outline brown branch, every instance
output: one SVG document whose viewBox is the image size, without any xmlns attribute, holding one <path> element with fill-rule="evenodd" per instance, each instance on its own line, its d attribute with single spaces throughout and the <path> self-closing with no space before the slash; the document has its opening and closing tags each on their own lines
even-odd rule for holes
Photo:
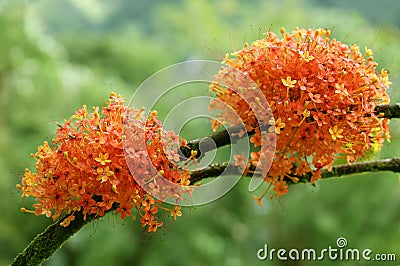
<svg viewBox="0 0 400 266">
<path fill-rule="evenodd" d="M 241 139 L 239 132 L 247 130 L 243 125 L 236 125 L 238 126 L 233 126 L 227 129 L 216 132 L 206 137 L 193 140 L 187 143 L 187 146 L 181 146 L 180 150 L 184 157 L 188 158 L 191 157 L 191 152 L 196 150 L 197 154 L 194 158 L 201 158 L 207 152 L 218 148 L 227 145 L 234 144 Z M 252 135 L 256 132 L 252 131 L 247 133 L 247 135 Z"/>
<path fill-rule="evenodd" d="M 396 173 L 400 173 L 400 157 L 396 157 L 394 158 L 384 159 L 375 161 L 365 162 L 359 162 L 351 164 L 338 165 L 332 167 L 332 171 L 323 170 L 322 174 L 322 178 L 341 177 L 339 176 L 368 172 L 388 171 Z"/>
<path fill-rule="evenodd" d="M 389 171 L 393 172 L 400 173 L 400 157 L 396 158 L 384 159 L 375 161 L 363 162 L 358 162 L 351 164 L 346 164 L 333 166 L 331 172 L 323 168 L 321 176 L 324 179 L 341 176 L 368 172 Z M 223 173 L 227 166 L 227 163 L 217 164 L 211 165 L 200 170 L 195 171 L 191 172 L 191 179 L 190 177 L 191 185 L 203 179 L 208 178 L 217 177 Z M 299 182 L 309 182 L 311 177 L 311 173 L 301 176 L 296 176 L 299 178 Z M 232 174 L 241 174 L 241 170 L 237 168 L 230 173 Z M 253 175 L 249 172 L 245 175 L 250 177 Z M 287 183 L 291 183 L 289 179 Z"/>
<path fill-rule="evenodd" d="M 380 105 L 376 106 L 375 109 L 375 114 L 378 115 L 381 113 L 383 113 L 383 117 L 386 118 L 392 119 L 393 118 L 400 118 L 400 103 L 393 103 L 395 104 Z"/>
<path fill-rule="evenodd" d="M 187 143 L 187 146 L 182 146 L 181 151 L 184 157 L 188 158 L 191 157 L 191 152 L 196 151 L 197 153 L 196 158 L 201 158 L 204 154 L 204 153 L 223 146 L 233 144 L 237 142 L 240 139 L 239 134 L 240 130 L 244 130 L 244 126 L 238 125 L 240 126 L 234 126 L 225 130 L 220 131 L 212 134 L 210 136 L 193 140 Z M 375 115 L 383 115 L 382 117 L 391 119 L 396 118 L 400 118 L 400 103 L 393 104 L 379 105 L 375 107 Z M 248 136 L 255 134 L 254 130 L 250 132 L 247 132 Z"/>
</svg>

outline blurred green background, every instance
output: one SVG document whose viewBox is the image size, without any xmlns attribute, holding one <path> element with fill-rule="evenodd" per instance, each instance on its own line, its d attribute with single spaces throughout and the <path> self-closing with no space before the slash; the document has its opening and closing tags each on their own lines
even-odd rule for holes
<svg viewBox="0 0 400 266">
<path fill-rule="evenodd" d="M 34 162 L 29 155 L 45 140 L 51 140 L 56 128 L 55 121 L 62 121 L 84 104 L 90 106 L 103 104 L 112 90 L 129 99 L 136 87 L 150 75 L 166 66 L 190 59 L 207 59 L 220 60 L 225 54 L 241 47 L 244 41 L 252 41 L 262 37 L 262 33 L 269 30 L 277 32 L 283 26 L 290 32 L 294 27 L 331 28 L 334 37 L 348 44 L 355 43 L 372 48 L 380 68 L 389 69 L 393 85 L 390 93 L 393 102 L 400 102 L 400 55 L 400 2 L 396 0 L 366 1 L 331 0 L 273 1 L 252 0 L 145 1 L 58 0 L 16 1 L 0 0 L 0 173 L 0 265 L 5 265 L 50 223 L 50 219 L 23 214 L 18 210 L 22 206 L 30 207 L 32 201 L 21 198 L 15 186 L 20 180 L 26 167 L 33 167 Z M 370 249 L 375 253 L 396 253 L 397 263 L 323 261 L 323 265 L 394 265 L 400 263 L 400 187 L 398 174 L 381 172 L 318 182 L 317 186 L 301 185 L 290 187 L 290 193 L 280 200 L 266 201 L 261 208 L 252 200 L 245 179 L 220 200 L 204 206 L 184 209 L 184 214 L 175 223 L 167 216 L 165 229 L 154 235 L 143 232 L 138 222 L 123 221 L 113 215 L 108 215 L 100 221 L 90 224 L 69 240 L 45 265 L 282 265 L 310 265 L 308 262 L 259 261 L 255 253 L 266 244 L 271 248 L 314 248 L 318 250 L 331 246 L 336 247 L 336 239 L 342 236 L 347 238 L 349 248 Z M 392 121 L 392 142 L 385 145 L 379 156 L 385 158 L 398 156 L 400 130 L 398 121 Z M 198 129 L 186 128 L 185 137 L 208 135 L 209 127 L 193 123 Z"/>
</svg>

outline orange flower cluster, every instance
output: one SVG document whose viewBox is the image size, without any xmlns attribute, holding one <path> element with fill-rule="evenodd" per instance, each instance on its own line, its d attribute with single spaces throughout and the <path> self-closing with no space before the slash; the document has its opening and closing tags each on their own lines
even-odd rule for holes
<svg viewBox="0 0 400 266">
<path fill-rule="evenodd" d="M 276 134 L 276 151 L 274 160 L 269 172 L 265 179 L 274 190 L 271 197 L 288 193 L 287 181 L 298 182 L 301 175 L 310 174 L 312 183 L 321 178 L 321 168 L 331 168 L 336 157 L 346 158 L 348 163 L 353 162 L 372 147 L 380 146 L 385 138 L 389 138 L 388 131 L 388 120 L 374 113 L 375 105 L 389 103 L 389 98 L 386 91 L 390 84 L 387 71 L 383 70 L 379 73 L 376 71 L 377 63 L 373 61 L 373 52 L 368 48 L 363 56 L 359 47 L 355 45 L 349 46 L 334 39 L 330 39 L 330 31 L 325 29 L 309 30 L 297 28 L 290 34 L 281 29 L 282 38 L 271 32 L 266 33 L 265 39 L 255 41 L 251 45 L 245 44 L 242 50 L 226 56 L 224 63 L 248 75 L 258 86 L 268 101 L 275 120 L 270 123 Z M 238 113 L 249 131 L 255 130 L 256 134 L 249 140 L 257 147 L 260 143 L 258 124 L 247 103 L 230 88 L 222 88 L 214 84 L 210 87 L 219 99 L 226 103 Z M 258 164 L 259 152 L 252 152 L 250 162 L 254 165 Z M 225 123 L 230 123 L 227 111 L 221 113 L 218 118 Z M 210 108 L 218 110 L 221 105 L 211 103 Z M 223 74 L 227 75 L 226 69 Z"/>
<path fill-rule="evenodd" d="M 154 197 L 143 189 L 134 178 L 132 174 L 143 176 L 147 185 L 156 190 L 156 179 L 149 174 L 160 174 L 167 180 L 181 187 L 188 185 L 189 173 L 181 169 L 168 158 L 176 158 L 177 154 L 170 150 L 164 152 L 165 143 L 177 143 L 181 140 L 171 132 L 164 131 L 154 111 L 146 120 L 143 116 L 143 110 L 136 110 L 126 107 L 122 98 L 112 93 L 108 102 L 102 109 L 102 118 L 97 107 L 93 109 L 93 113 L 88 112 L 86 106 L 76 112 L 72 117 L 59 127 L 52 145 L 46 142 L 32 155 L 36 162 L 36 172 L 26 169 L 21 185 L 16 185 L 23 192 L 22 197 L 33 196 L 37 202 L 34 206 L 35 210 L 31 212 L 22 207 L 23 211 L 51 217 L 55 220 L 64 215 L 69 215 L 62 221 L 61 226 L 68 226 L 71 221 L 75 219 L 74 213 L 81 211 L 85 220 L 87 215 L 103 216 L 108 210 L 114 210 L 124 219 L 128 216 L 134 218 L 133 209 L 139 214 L 141 223 L 149 232 L 154 231 L 163 224 L 156 216 L 160 209 L 168 211 L 174 219 L 181 214 L 179 205 L 171 209 L 161 205 L 162 199 Z M 179 191 L 173 190 L 165 190 L 162 196 L 179 198 L 187 191 L 183 189 Z M 143 141 L 146 150 L 135 150 L 134 141 Z M 132 129 L 123 131 L 125 125 Z M 126 124 L 127 118 L 131 121 Z M 146 136 L 140 138 L 136 136 Z"/>
</svg>

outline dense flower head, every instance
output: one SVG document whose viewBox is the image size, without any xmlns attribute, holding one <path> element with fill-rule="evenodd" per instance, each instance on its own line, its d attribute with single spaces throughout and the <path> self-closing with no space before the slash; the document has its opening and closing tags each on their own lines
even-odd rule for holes
<svg viewBox="0 0 400 266">
<path fill-rule="evenodd" d="M 309 30 L 296 28 L 291 34 L 282 29 L 280 39 L 275 33 L 267 32 L 265 38 L 245 45 L 243 49 L 225 57 L 224 63 L 248 75 L 259 87 L 268 101 L 274 117 L 271 123 L 277 135 L 275 158 L 268 174 L 265 179 L 273 189 L 272 195 L 280 196 L 287 193 L 287 182 L 299 182 L 298 178 L 306 174 L 311 175 L 311 183 L 319 179 L 323 168 L 330 168 L 337 157 L 345 158 L 350 164 L 373 147 L 380 146 L 385 138 L 388 138 L 388 120 L 374 113 L 376 105 L 389 103 L 389 98 L 386 91 L 390 84 L 387 70 L 377 71 L 377 63 L 373 61 L 373 52 L 369 49 L 365 49 L 364 56 L 357 45 L 349 46 L 329 37 L 331 31 L 323 29 Z M 214 83 L 210 87 L 219 99 L 226 103 L 237 112 L 246 125 L 248 131 L 256 131 L 250 140 L 256 147 L 260 145 L 258 124 L 247 103 L 230 88 L 222 88 Z M 229 112 L 220 112 L 219 121 L 230 123 Z M 251 153 L 250 163 L 254 165 L 258 163 L 259 151 Z M 210 109 L 222 109 L 215 101 L 210 105 Z M 222 73 L 218 73 L 216 80 L 221 79 Z M 227 75 L 225 69 L 223 75 Z"/>
<path fill-rule="evenodd" d="M 136 209 L 143 227 L 147 227 L 147 231 L 156 231 L 163 223 L 157 219 L 158 210 L 167 210 L 175 220 L 181 213 L 179 205 L 171 209 L 161 205 L 162 199 L 153 197 L 137 183 L 132 174 L 138 175 L 152 172 L 146 170 L 152 167 L 167 180 L 182 187 L 188 185 L 189 175 L 187 171 L 179 169 L 178 165 L 169 159 L 177 156 L 174 150 L 164 151 L 165 143 L 177 143 L 183 141 L 172 132 L 168 132 L 163 129 L 156 112 L 152 112 L 146 119 L 143 115 L 143 110 L 137 110 L 126 107 L 121 97 L 112 92 L 109 100 L 99 113 L 99 107 L 93 108 L 93 112 L 89 112 L 85 106 L 77 111 L 70 119 L 59 125 L 56 135 L 51 144 L 44 142 L 32 156 L 36 161 L 35 171 L 26 169 L 21 185 L 16 186 L 23 191 L 22 197 L 31 196 L 35 198 L 34 211 L 23 210 L 27 212 L 33 212 L 37 215 L 45 215 L 55 220 L 63 216 L 68 215 L 60 225 L 67 226 L 75 218 L 74 214 L 78 211 L 82 212 L 85 220 L 87 215 L 103 216 L 108 210 L 114 210 L 124 219 L 129 216 L 135 219 L 135 214 L 131 210 Z M 184 189 L 177 191 L 176 189 L 163 191 L 165 197 L 180 197 L 188 191 Z M 144 141 L 146 150 L 134 150 L 135 145 L 130 150 L 126 147 L 138 140 Z M 128 116 L 134 128 L 128 131 L 123 129 L 126 124 Z M 151 178 L 147 178 L 146 182 L 149 186 L 156 187 L 155 181 Z M 141 139 L 135 136 L 146 136 Z M 127 155 L 131 160 L 125 160 Z M 123 146 L 123 139 L 127 145 Z M 128 168 L 127 162 L 131 164 Z"/>
</svg>

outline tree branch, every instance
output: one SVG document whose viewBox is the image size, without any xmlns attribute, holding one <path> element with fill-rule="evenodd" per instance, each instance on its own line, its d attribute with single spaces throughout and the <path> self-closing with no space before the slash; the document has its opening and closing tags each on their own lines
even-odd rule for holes
<svg viewBox="0 0 400 266">
<path fill-rule="evenodd" d="M 38 265 L 47 259 L 62 246 L 62 244 L 83 227 L 83 226 L 97 218 L 95 215 L 87 215 L 86 220 L 84 220 L 81 212 L 75 212 L 75 219 L 66 227 L 61 227 L 60 222 L 67 217 L 65 217 L 55 222 L 46 228 L 41 234 L 37 235 L 27 247 L 16 257 L 11 265 L 14 266 L 29 266 Z M 323 179 L 367 172 L 388 171 L 400 173 L 400 158 L 392 158 L 390 159 L 386 159 L 368 162 L 360 162 L 349 165 L 341 165 L 333 166 L 331 171 L 324 169 L 321 175 Z M 212 165 L 200 170 L 191 172 L 191 182 L 192 184 L 206 178 L 215 177 L 221 174 L 225 169 L 227 165 L 225 162 L 221 164 Z M 310 181 L 311 173 L 300 177 L 299 176 L 300 182 L 305 182 Z M 109 212 L 118 208 L 118 204 L 114 204 L 111 209 L 106 212 Z M 232 171 L 231 174 L 241 174 L 240 170 L 238 169 Z M 247 174 L 247 176 L 251 176 L 251 174 Z"/>
<path fill-rule="evenodd" d="M 323 168 L 321 176 L 324 179 L 346 175 L 369 172 L 388 171 L 400 173 L 400 158 L 391 158 L 389 159 L 384 159 L 375 161 L 363 162 L 359 162 L 351 164 L 346 164 L 333 166 L 331 172 Z M 223 163 L 219 164 L 216 164 L 206 167 L 201 170 L 193 171 L 190 178 L 191 184 L 193 184 L 203 179 L 207 178 L 216 177 L 222 174 L 227 166 L 227 163 Z M 299 182 L 309 182 L 311 177 L 311 173 L 301 176 L 295 176 L 299 178 Z M 239 168 L 235 168 L 230 174 L 240 174 L 242 173 Z M 251 171 L 247 172 L 246 176 L 252 176 Z M 252 171 L 254 167 L 248 169 Z M 289 179 L 287 183 L 292 183 Z"/>
<path fill-rule="evenodd" d="M 240 126 L 234 126 L 230 128 L 216 132 L 207 137 L 201 138 L 188 142 L 186 146 L 181 146 L 180 150 L 183 155 L 187 158 L 191 157 L 191 152 L 193 151 L 197 152 L 196 158 L 201 158 L 204 154 L 204 153 L 223 146 L 233 144 L 237 142 L 241 138 L 239 135 L 240 130 L 244 130 L 244 126 L 238 125 Z M 390 119 L 396 118 L 400 118 L 400 103 L 396 103 L 394 104 L 378 105 L 375 109 L 375 114 L 378 115 L 384 114 L 382 117 Z M 247 132 L 248 136 L 255 134 L 254 130 L 250 132 Z M 232 141 L 230 138 L 231 135 Z"/>
<path fill-rule="evenodd" d="M 33 266 L 39 265 L 46 260 L 63 245 L 63 243 L 67 240 L 74 234 L 80 230 L 83 226 L 92 221 L 98 217 L 94 215 L 87 215 L 85 221 L 82 212 L 74 212 L 75 219 L 66 227 L 61 226 L 60 224 L 68 215 L 53 223 L 46 228 L 43 232 L 36 236 L 26 248 L 16 257 L 11 265 L 14 266 Z M 108 212 L 109 212 L 118 208 L 118 204 L 114 204 Z"/>
<path fill-rule="evenodd" d="M 187 158 L 191 158 L 191 152 L 196 150 L 197 154 L 194 158 L 201 158 L 205 153 L 214 149 L 218 149 L 220 147 L 232 144 L 234 144 L 241 139 L 240 132 L 246 130 L 243 125 L 236 125 L 224 130 L 219 131 L 212 134 L 206 137 L 193 140 L 187 143 L 187 146 L 181 146 L 180 150 L 183 155 Z M 256 132 L 252 131 L 247 133 L 247 136 L 252 135 Z"/>
<path fill-rule="evenodd" d="M 75 219 L 66 227 L 62 227 L 60 223 L 65 217 L 48 226 L 44 231 L 35 237 L 32 241 L 13 261 L 12 266 L 23 266 L 38 265 L 47 259 L 62 246 L 64 242 L 88 223 L 98 218 L 96 215 L 87 215 L 85 221 L 81 212 L 75 212 Z M 244 129 L 243 126 L 235 126 L 228 129 L 213 134 L 208 137 L 202 138 L 189 142 L 187 147 L 181 147 L 182 154 L 189 158 L 193 150 L 197 152 L 196 158 L 200 158 L 206 152 L 230 144 L 235 143 L 241 138 L 239 132 Z M 393 158 L 378 161 L 355 163 L 351 165 L 341 165 L 333 166 L 331 171 L 323 170 L 322 178 L 330 178 L 336 176 L 340 176 L 366 172 L 387 171 L 400 172 L 400 158 Z M 206 178 L 215 177 L 221 174 L 226 169 L 227 163 L 222 163 L 209 166 L 201 170 L 192 172 L 190 180 L 192 184 Z M 384 113 L 383 117 L 388 118 L 400 118 L 400 104 L 390 104 L 388 105 L 381 105 L 376 107 L 376 114 Z M 311 175 L 305 175 L 300 177 L 300 181 L 305 182 L 310 180 Z M 231 174 L 242 174 L 238 169 L 232 168 Z M 115 203 L 108 212 L 119 208 Z M 254 134 L 254 131 L 247 134 L 250 135 Z"/>
<path fill-rule="evenodd" d="M 376 106 L 375 110 L 375 114 L 378 115 L 381 113 L 385 114 L 382 116 L 385 118 L 393 119 L 391 118 L 400 118 L 400 103 L 393 103 L 395 104 L 380 105 Z"/>
</svg>

